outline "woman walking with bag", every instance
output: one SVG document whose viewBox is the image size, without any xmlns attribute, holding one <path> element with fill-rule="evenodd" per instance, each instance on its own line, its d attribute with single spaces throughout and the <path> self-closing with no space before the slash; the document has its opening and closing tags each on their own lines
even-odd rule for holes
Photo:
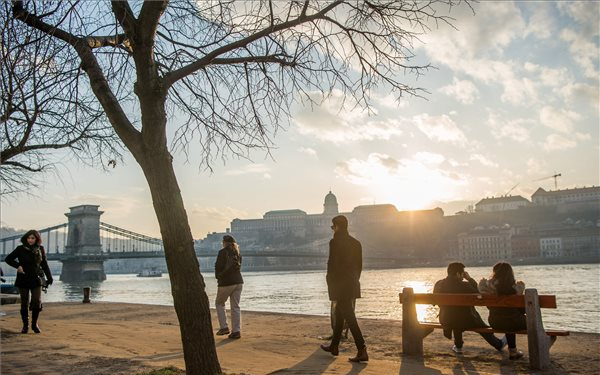
<svg viewBox="0 0 600 375">
<path fill-rule="evenodd" d="M 238 245 L 233 237 L 226 234 L 223 238 L 223 248 L 219 251 L 215 265 L 215 274 L 218 284 L 217 294 L 215 302 L 220 328 L 216 334 L 221 335 L 229 334 L 229 339 L 237 339 L 241 338 L 241 311 L 239 305 L 243 284 L 243 279 L 241 273 L 241 263 L 242 259 Z M 225 302 L 230 299 L 230 306 L 232 325 L 232 332 L 229 330 L 225 308 Z"/>
<path fill-rule="evenodd" d="M 31 328 L 36 334 L 41 332 L 37 324 L 42 305 L 41 297 L 42 287 L 53 284 L 53 279 L 47 261 L 45 250 L 41 245 L 42 241 L 40 234 L 35 230 L 30 230 L 21 237 L 21 244 L 5 258 L 5 262 L 18 270 L 15 282 L 15 286 L 19 288 L 21 303 L 21 307 L 20 312 L 23 325 L 21 333 L 27 333 L 29 324 L 28 309 L 32 311 L 32 319 Z"/>
</svg>

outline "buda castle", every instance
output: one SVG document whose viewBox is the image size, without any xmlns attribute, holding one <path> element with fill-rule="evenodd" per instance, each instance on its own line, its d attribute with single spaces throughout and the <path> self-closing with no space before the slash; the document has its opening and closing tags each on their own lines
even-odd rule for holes
<svg viewBox="0 0 600 375">
<path fill-rule="evenodd" d="M 409 256 L 415 252 L 415 232 L 422 232 L 417 237 L 421 240 L 436 237 L 423 232 L 430 231 L 432 225 L 440 226 L 445 212 L 438 208 L 432 210 L 410 211 L 400 211 L 392 204 L 357 205 L 351 212 L 340 212 L 337 198 L 330 190 L 324 198 L 323 213 L 309 214 L 299 209 L 278 210 L 268 211 L 259 219 L 232 219 L 230 228 L 224 233 L 212 233 L 202 240 L 200 247 L 207 250 L 216 250 L 220 249 L 222 234 L 232 234 L 245 250 L 282 252 L 289 251 L 327 254 L 329 241 L 332 237 L 331 219 L 339 214 L 348 217 L 350 233 L 362 242 L 364 256 L 397 257 Z"/>
</svg>

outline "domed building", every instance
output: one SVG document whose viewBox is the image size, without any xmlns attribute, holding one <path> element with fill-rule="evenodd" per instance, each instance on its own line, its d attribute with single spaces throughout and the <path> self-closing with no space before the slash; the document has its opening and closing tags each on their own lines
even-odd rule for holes
<svg viewBox="0 0 600 375">
<path fill-rule="evenodd" d="M 324 209 L 323 214 L 326 215 L 333 214 L 331 215 L 336 215 L 339 213 L 338 209 L 338 205 L 336 196 L 330 190 L 328 194 L 325 196 L 324 203 Z"/>
</svg>

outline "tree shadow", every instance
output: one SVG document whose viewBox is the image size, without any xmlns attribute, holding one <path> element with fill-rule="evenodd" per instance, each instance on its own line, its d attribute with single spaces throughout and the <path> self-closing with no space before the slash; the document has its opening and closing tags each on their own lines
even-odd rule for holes
<svg viewBox="0 0 600 375">
<path fill-rule="evenodd" d="M 423 358 L 401 355 L 400 360 L 401 361 L 399 375 L 411 375 L 415 374 L 424 375 L 441 375 L 441 371 L 426 366 Z"/>
<path fill-rule="evenodd" d="M 316 375 L 323 374 L 335 359 L 334 357 L 318 348 L 306 358 L 291 367 L 276 370 L 267 374 L 268 375 L 289 375 L 294 374 L 301 375 L 312 374 Z M 358 374 L 362 369 L 354 372 L 354 365 L 353 368 L 347 375 L 351 375 Z"/>
</svg>

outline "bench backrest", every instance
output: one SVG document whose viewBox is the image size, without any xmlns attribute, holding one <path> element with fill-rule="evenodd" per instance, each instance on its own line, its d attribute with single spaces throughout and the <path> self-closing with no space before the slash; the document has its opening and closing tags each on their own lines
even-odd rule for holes
<svg viewBox="0 0 600 375">
<path fill-rule="evenodd" d="M 461 294 L 435 293 L 416 293 L 414 296 L 414 303 L 419 304 L 425 304 L 451 306 L 477 306 L 500 307 L 506 307 L 525 308 L 525 299 L 524 295 L 499 296 L 483 294 Z M 539 295 L 539 308 L 557 308 L 555 295 Z M 403 294 L 399 293 L 400 303 L 403 303 Z"/>
</svg>

